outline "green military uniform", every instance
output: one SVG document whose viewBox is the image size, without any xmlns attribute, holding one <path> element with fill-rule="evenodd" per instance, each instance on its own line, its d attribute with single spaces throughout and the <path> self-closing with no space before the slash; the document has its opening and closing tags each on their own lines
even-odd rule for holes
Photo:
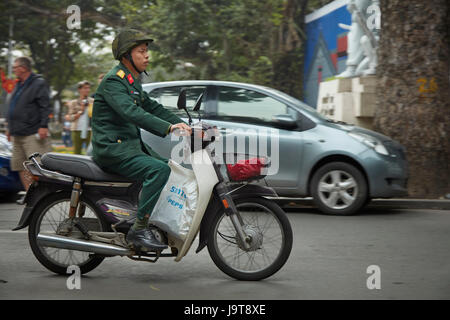
<svg viewBox="0 0 450 320">
<path fill-rule="evenodd" d="M 147 94 L 142 88 L 141 84 L 123 64 L 119 64 L 108 72 L 100 84 L 95 96 L 92 118 L 92 132 L 93 160 L 106 171 L 116 173 L 143 182 L 141 198 L 139 203 L 138 218 L 143 219 L 145 215 L 150 215 L 168 178 L 170 170 L 166 160 L 141 141 L 140 127 L 160 137 L 166 136 L 169 132 L 171 124 L 175 124 L 183 122 L 180 118 L 155 101 L 150 99 Z"/>
</svg>

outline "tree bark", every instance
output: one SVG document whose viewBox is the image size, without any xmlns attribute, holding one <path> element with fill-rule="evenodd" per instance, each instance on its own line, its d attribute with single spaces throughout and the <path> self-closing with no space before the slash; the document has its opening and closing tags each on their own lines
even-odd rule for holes
<svg viewBox="0 0 450 320">
<path fill-rule="evenodd" d="M 382 21 L 378 53 L 379 57 L 377 97 L 377 108 L 374 121 L 375 130 L 384 133 L 406 146 L 409 165 L 409 176 L 408 190 L 411 197 L 438 198 L 450 193 L 450 86 L 449 82 L 450 72 L 450 53 L 449 14 L 450 6 L 447 0 L 424 1 L 420 0 L 381 0 L 380 5 Z"/>
</svg>

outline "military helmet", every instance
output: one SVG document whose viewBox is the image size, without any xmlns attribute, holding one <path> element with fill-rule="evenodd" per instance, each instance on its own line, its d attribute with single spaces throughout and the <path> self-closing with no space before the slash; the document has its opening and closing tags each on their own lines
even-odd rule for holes
<svg viewBox="0 0 450 320">
<path fill-rule="evenodd" d="M 135 29 L 131 29 L 127 28 L 120 31 L 114 40 L 112 44 L 112 51 L 113 55 L 116 60 L 120 60 L 124 54 L 133 48 L 143 43 L 148 43 L 154 41 L 150 37 L 141 31 Z"/>
</svg>

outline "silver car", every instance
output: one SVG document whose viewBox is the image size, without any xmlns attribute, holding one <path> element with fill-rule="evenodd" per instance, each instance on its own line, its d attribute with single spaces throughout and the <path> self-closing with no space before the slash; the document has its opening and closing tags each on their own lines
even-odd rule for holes
<svg viewBox="0 0 450 320">
<path fill-rule="evenodd" d="M 223 135 L 223 144 L 228 146 L 227 142 L 241 135 L 247 146 L 255 133 L 258 141 L 267 141 L 267 133 L 276 133 L 278 142 L 274 144 L 268 143 L 265 151 L 272 161 L 276 158 L 278 171 L 259 182 L 274 188 L 280 197 L 290 197 L 294 198 L 311 196 L 318 207 L 324 213 L 338 215 L 348 215 L 356 213 L 373 198 L 387 198 L 407 195 L 407 163 L 403 146 L 384 135 L 355 126 L 330 120 L 302 102 L 280 91 L 270 88 L 251 84 L 217 81 L 177 81 L 146 84 L 142 86 L 151 97 L 186 120 L 186 112 L 177 109 L 176 103 L 181 89 L 187 89 L 188 106 L 194 107 L 196 98 L 204 91 L 204 97 L 199 112 L 191 111 L 192 118 L 197 118 L 199 114 L 203 120 L 217 127 Z M 142 140 L 168 159 L 179 142 L 168 136 L 164 139 L 142 130 Z M 230 143 L 232 147 L 236 148 L 236 143 Z M 234 150 L 225 150 L 228 154 Z"/>
</svg>

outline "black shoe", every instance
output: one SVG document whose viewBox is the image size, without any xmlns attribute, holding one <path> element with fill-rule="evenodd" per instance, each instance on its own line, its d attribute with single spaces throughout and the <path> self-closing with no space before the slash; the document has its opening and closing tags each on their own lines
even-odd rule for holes
<svg viewBox="0 0 450 320">
<path fill-rule="evenodd" d="M 161 243 L 157 240 L 155 236 L 149 229 L 137 230 L 137 231 L 131 228 L 127 234 L 126 239 L 128 243 L 133 245 L 136 249 L 140 250 L 144 249 L 152 251 L 157 250 L 163 250 L 167 248 L 167 245 Z"/>
</svg>

